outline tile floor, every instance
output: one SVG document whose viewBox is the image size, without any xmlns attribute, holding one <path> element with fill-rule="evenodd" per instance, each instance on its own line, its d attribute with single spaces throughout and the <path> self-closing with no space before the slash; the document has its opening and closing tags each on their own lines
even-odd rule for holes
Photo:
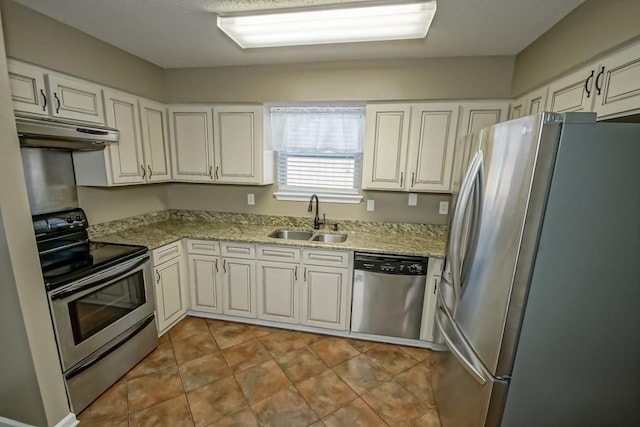
<svg viewBox="0 0 640 427">
<path fill-rule="evenodd" d="M 433 355 L 429 350 L 291 331 L 192 317 L 186 317 L 161 338 L 159 347 L 142 361 L 77 417 L 83 426 L 288 426 L 348 426 L 418 426 L 439 427 L 440 423 L 431 388 L 430 365 Z"/>
</svg>

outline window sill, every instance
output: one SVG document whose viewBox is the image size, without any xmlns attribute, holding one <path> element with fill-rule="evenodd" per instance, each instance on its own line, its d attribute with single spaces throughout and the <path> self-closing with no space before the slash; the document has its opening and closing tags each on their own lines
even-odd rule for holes
<svg viewBox="0 0 640 427">
<path fill-rule="evenodd" d="M 327 203 L 357 204 L 361 203 L 363 196 L 355 194 L 334 194 L 312 193 L 313 192 L 305 193 L 277 192 L 273 194 L 277 200 L 284 201 L 295 201 L 308 202 L 313 194 L 317 194 L 320 202 Z"/>
</svg>

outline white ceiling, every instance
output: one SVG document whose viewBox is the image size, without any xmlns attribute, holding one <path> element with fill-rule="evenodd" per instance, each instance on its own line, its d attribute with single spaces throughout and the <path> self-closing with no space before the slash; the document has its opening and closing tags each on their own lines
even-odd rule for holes
<svg viewBox="0 0 640 427">
<path fill-rule="evenodd" d="M 147 60 L 163 68 L 179 68 L 347 60 L 421 58 L 434 57 L 516 55 L 585 0 L 438 0 L 436 16 L 426 39 L 420 40 L 256 49 L 243 51 L 216 27 L 216 13 L 340 3 L 367 2 L 366 0 L 65 0 L 15 0 L 19 3 Z"/>
</svg>

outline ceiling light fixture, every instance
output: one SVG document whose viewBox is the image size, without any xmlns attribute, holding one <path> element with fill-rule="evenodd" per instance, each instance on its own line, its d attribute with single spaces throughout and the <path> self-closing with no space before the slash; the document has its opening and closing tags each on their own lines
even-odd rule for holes
<svg viewBox="0 0 640 427">
<path fill-rule="evenodd" d="M 222 16 L 217 17 L 217 26 L 242 48 L 256 48 L 303 45 L 395 40 L 424 38 L 432 22 L 436 9 L 436 0 L 426 1 L 398 2 L 365 6 L 338 8 L 302 10 Z"/>
</svg>

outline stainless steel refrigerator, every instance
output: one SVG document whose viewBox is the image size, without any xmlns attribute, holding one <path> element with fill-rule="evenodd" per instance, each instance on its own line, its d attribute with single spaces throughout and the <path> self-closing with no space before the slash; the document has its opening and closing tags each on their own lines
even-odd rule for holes
<svg viewBox="0 0 640 427">
<path fill-rule="evenodd" d="M 514 426 L 640 426 L 640 124 L 596 123 L 595 114 L 575 113 L 562 114 L 542 113 L 485 128 L 477 139 L 469 139 L 470 159 L 460 186 L 450 231 L 447 272 L 440 288 L 436 324 L 450 351 L 441 353 L 434 363 L 432 384 L 443 427 Z"/>
</svg>

